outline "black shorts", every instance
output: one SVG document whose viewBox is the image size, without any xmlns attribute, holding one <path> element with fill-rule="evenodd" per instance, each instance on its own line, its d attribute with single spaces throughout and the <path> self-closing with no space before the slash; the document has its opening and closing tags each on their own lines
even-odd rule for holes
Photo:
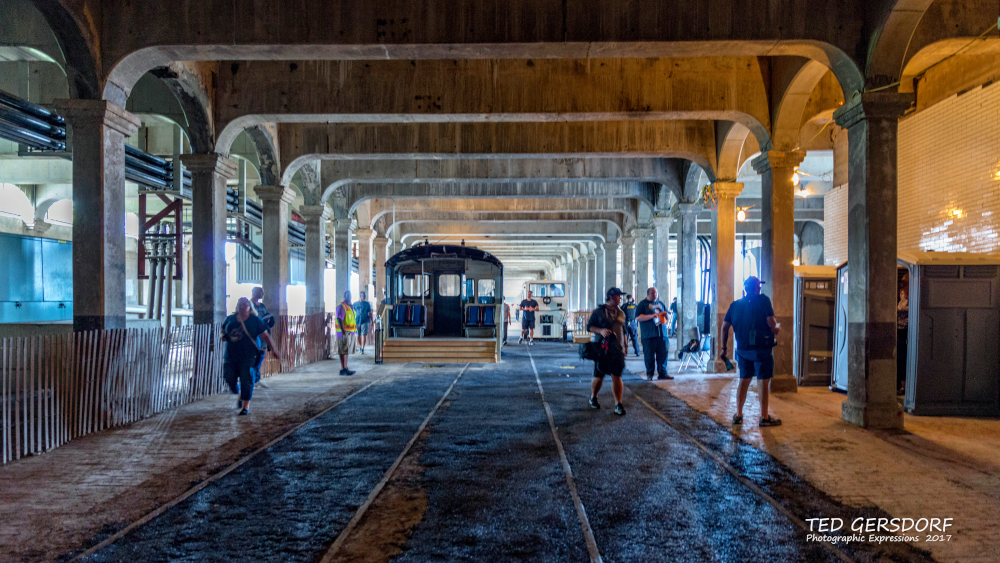
<svg viewBox="0 0 1000 563">
<path fill-rule="evenodd" d="M 521 323 L 522 327 L 522 330 L 527 330 L 536 328 L 535 327 L 535 322 L 534 320 L 522 319 Z"/>
<path fill-rule="evenodd" d="M 612 352 L 605 355 L 602 360 L 595 363 L 594 377 L 602 378 L 607 375 L 615 377 L 620 377 L 625 369 L 626 360 L 624 355 L 616 352 Z"/>
</svg>

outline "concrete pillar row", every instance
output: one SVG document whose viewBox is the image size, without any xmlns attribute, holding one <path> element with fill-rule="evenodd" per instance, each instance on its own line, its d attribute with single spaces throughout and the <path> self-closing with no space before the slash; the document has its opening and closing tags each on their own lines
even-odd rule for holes
<svg viewBox="0 0 1000 563">
<path fill-rule="evenodd" d="M 571 261 L 569 277 L 570 293 L 570 306 L 571 310 L 580 310 L 579 302 L 580 288 L 580 262 L 578 258 Z"/>
<path fill-rule="evenodd" d="M 729 358 L 733 358 L 732 336 L 724 343 L 721 339 L 721 328 L 724 317 L 735 296 L 734 278 L 735 272 L 735 228 L 736 216 L 735 199 L 741 195 L 744 185 L 736 182 L 715 182 L 714 188 L 717 199 L 716 209 L 712 218 L 711 290 L 713 295 L 711 320 L 712 324 L 712 356 L 714 362 L 709 363 L 709 370 L 715 373 L 726 373 L 725 363 L 718 359 L 721 347 L 725 343 Z"/>
<path fill-rule="evenodd" d="M 703 207 L 699 201 L 695 203 L 680 203 L 678 207 L 680 224 L 678 240 L 678 317 L 676 339 L 678 350 L 689 341 L 700 335 L 697 311 L 697 288 L 701 278 L 701 273 L 698 267 L 697 217 Z"/>
<path fill-rule="evenodd" d="M 225 254 L 227 210 L 226 202 L 227 192 L 226 181 L 236 175 L 237 167 L 234 162 L 218 154 L 185 154 L 180 157 L 184 167 L 192 173 L 192 251 L 191 270 L 193 290 L 192 298 L 193 322 L 197 324 L 222 323 L 226 316 L 226 263 Z"/>
<path fill-rule="evenodd" d="M 776 320 L 783 328 L 777 339 L 777 345 L 774 349 L 774 377 L 771 383 L 771 392 L 797 392 L 797 384 L 793 376 L 792 362 L 794 279 L 794 186 L 792 182 L 795 167 L 801 163 L 805 156 L 805 151 L 766 151 L 752 161 L 752 165 L 761 177 L 762 182 L 760 279 L 765 282 L 762 292 L 771 298 Z"/>
<path fill-rule="evenodd" d="M 264 292 L 263 302 L 273 316 L 288 315 L 286 289 L 290 281 L 288 236 L 289 204 L 295 200 L 295 193 L 292 188 L 279 185 L 259 185 L 253 189 L 262 202 L 263 225 L 262 244 L 262 288 Z"/>
<path fill-rule="evenodd" d="M 849 150 L 848 213 L 848 322 L 847 345 L 850 352 L 848 359 L 848 393 L 842 407 L 842 419 L 866 428 L 903 428 L 903 416 L 895 394 L 896 363 L 897 235 L 897 147 L 898 119 L 913 103 L 913 95 L 884 91 L 857 95 L 833 114 L 837 124 L 847 129 Z"/>
<path fill-rule="evenodd" d="M 343 299 L 344 293 L 350 289 L 351 256 L 350 251 L 351 230 L 352 220 L 347 218 L 332 220 L 333 230 L 333 246 L 335 266 L 336 290 L 336 302 L 340 303 Z"/>
<path fill-rule="evenodd" d="M 72 171 L 73 177 L 74 233 L 73 256 L 73 321 L 75 331 L 124 328 L 126 315 L 126 262 L 124 226 L 125 211 L 124 140 L 138 129 L 140 120 L 122 108 L 104 100 L 73 100 L 58 100 L 57 108 L 69 125 L 73 155 Z"/>
<path fill-rule="evenodd" d="M 325 300 L 326 238 L 326 225 L 333 212 L 326 205 L 301 206 L 298 211 L 305 221 L 306 240 L 305 247 L 306 315 L 325 313 L 326 309 Z"/>
<path fill-rule="evenodd" d="M 597 254 L 587 254 L 587 282 L 586 305 L 585 309 L 597 309 L 597 301 L 594 300 L 594 296 L 597 295 L 596 289 L 597 287 Z M 597 252 L 602 251 L 598 247 Z"/>
<path fill-rule="evenodd" d="M 604 244 L 604 281 L 603 286 L 604 288 L 599 297 L 601 304 L 605 299 L 607 290 L 617 285 L 617 255 L 620 244 L 617 242 L 609 242 Z"/>
<path fill-rule="evenodd" d="M 372 293 L 371 287 L 372 281 L 372 251 L 373 239 L 375 232 L 373 229 L 365 227 L 358 227 L 354 233 L 358 241 L 359 277 L 359 290 L 367 293 L 370 297 Z"/>
<path fill-rule="evenodd" d="M 634 230 L 627 235 L 621 238 L 622 250 L 622 289 L 626 294 L 630 294 L 637 298 L 636 301 L 642 300 L 637 295 L 636 291 L 634 261 L 634 250 L 636 239 L 634 235 Z"/>
<path fill-rule="evenodd" d="M 374 263 L 375 275 L 375 292 L 372 299 L 373 303 L 381 303 L 385 298 L 385 292 L 387 289 L 385 264 L 387 260 L 387 252 L 388 238 L 377 232 L 373 240 Z"/>
<path fill-rule="evenodd" d="M 594 307 L 604 303 L 606 272 L 606 252 L 605 250 L 606 244 L 599 244 L 595 251 L 595 269 L 593 277 L 594 282 L 591 287 L 591 291 L 593 298 Z"/>
<path fill-rule="evenodd" d="M 670 231 L 674 221 L 674 217 L 670 215 L 653 217 L 653 227 L 655 240 L 654 245 L 654 268 L 654 285 L 658 290 L 660 299 L 669 305 L 671 297 L 669 289 L 669 251 Z"/>
<path fill-rule="evenodd" d="M 647 291 L 649 286 L 649 241 L 653 230 L 646 228 L 636 229 L 636 250 L 635 259 L 636 281 L 636 299 L 638 301 L 645 297 Z"/>
</svg>

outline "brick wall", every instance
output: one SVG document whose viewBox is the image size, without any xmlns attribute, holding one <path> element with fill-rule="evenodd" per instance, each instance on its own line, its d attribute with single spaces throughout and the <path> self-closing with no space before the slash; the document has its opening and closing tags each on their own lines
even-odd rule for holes
<svg viewBox="0 0 1000 563">
<path fill-rule="evenodd" d="M 1000 82 L 947 98 L 901 121 L 899 127 L 898 166 L 898 247 L 900 251 L 926 250 L 981 253 L 1000 252 L 1000 127 Z"/>
<path fill-rule="evenodd" d="M 848 241 L 848 187 L 846 183 L 829 190 L 824 197 L 824 264 L 830 266 L 838 266 L 842 263 L 847 261 Z"/>
</svg>

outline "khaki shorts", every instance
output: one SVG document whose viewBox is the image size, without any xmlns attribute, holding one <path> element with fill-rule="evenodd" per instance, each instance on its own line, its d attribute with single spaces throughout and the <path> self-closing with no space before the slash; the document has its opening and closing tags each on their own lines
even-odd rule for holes
<svg viewBox="0 0 1000 563">
<path fill-rule="evenodd" d="M 348 333 L 337 339 L 337 354 L 342 356 L 345 355 L 355 354 L 357 346 L 357 338 L 356 333 Z"/>
</svg>

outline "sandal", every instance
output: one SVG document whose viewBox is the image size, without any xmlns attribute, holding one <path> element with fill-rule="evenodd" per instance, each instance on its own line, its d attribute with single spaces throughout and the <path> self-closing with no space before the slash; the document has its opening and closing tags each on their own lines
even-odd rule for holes
<svg viewBox="0 0 1000 563">
<path fill-rule="evenodd" d="M 734 425 L 738 425 L 742 424 L 743 420 L 743 416 L 741 415 L 734 415 L 732 419 L 732 424 Z"/>
<path fill-rule="evenodd" d="M 760 419 L 759 427 L 766 427 L 779 426 L 783 423 L 781 420 L 770 416 Z"/>
</svg>

